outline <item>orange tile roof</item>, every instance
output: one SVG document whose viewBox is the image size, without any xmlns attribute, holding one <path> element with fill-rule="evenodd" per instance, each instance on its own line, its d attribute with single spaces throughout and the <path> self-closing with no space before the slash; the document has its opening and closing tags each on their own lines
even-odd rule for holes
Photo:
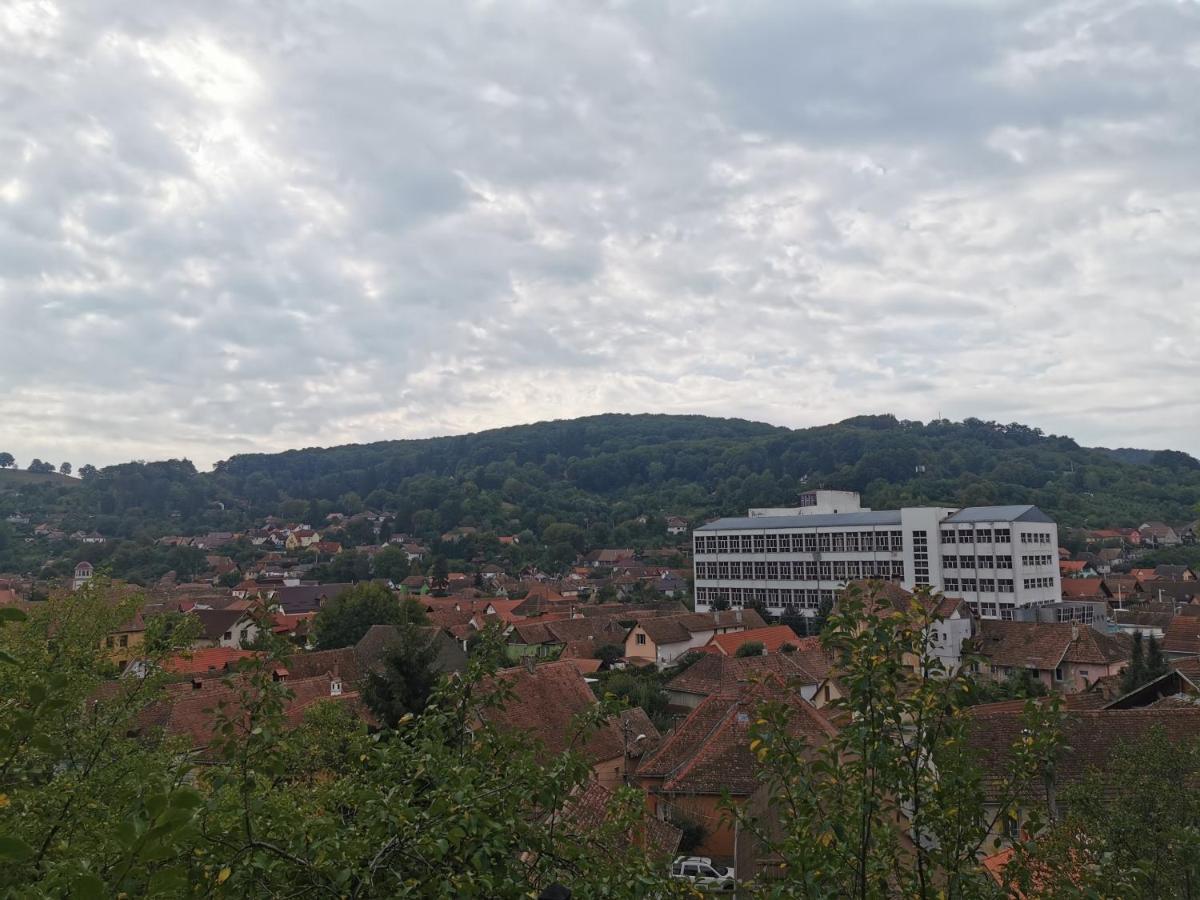
<svg viewBox="0 0 1200 900">
<path fill-rule="evenodd" d="M 777 625 L 743 631 L 714 635 L 710 640 L 708 646 L 716 648 L 726 656 L 734 656 L 738 649 L 748 643 L 763 643 L 766 653 L 776 653 L 783 644 L 789 643 L 796 647 L 800 640 L 791 627 L 784 625 Z"/>
<path fill-rule="evenodd" d="M 226 664 L 232 664 L 242 659 L 257 656 L 254 651 L 226 648 L 208 648 L 195 650 L 169 658 L 163 662 L 164 670 L 177 674 L 194 674 L 225 669 Z"/>
</svg>

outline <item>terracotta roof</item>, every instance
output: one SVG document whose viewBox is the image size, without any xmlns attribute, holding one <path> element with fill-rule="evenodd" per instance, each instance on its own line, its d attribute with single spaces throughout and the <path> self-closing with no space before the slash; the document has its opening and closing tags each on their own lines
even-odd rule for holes
<svg viewBox="0 0 1200 900">
<path fill-rule="evenodd" d="M 1165 630 L 1162 647 L 1165 651 L 1174 653 L 1189 654 L 1200 654 L 1200 617 L 1183 615 L 1176 615 Z"/>
<path fill-rule="evenodd" d="M 524 667 L 503 670 L 483 685 L 485 692 L 492 685 L 503 682 L 512 692 L 501 706 L 482 709 L 481 716 L 495 727 L 521 733 L 541 742 L 545 755 L 557 755 L 572 749 L 579 750 L 592 762 L 623 756 L 623 738 L 616 723 L 611 721 L 585 736 L 581 735 L 574 718 L 592 709 L 597 702 L 591 690 L 571 660 L 540 664 L 530 671 Z"/>
<path fill-rule="evenodd" d="M 558 822 L 561 828 L 587 841 L 593 840 L 609 820 L 612 810 L 613 794 L 597 782 L 593 781 L 582 786 L 578 791 L 564 806 L 558 817 Z M 632 833 L 625 836 L 626 845 L 642 846 L 650 856 L 660 858 L 673 857 L 677 851 L 682 837 L 682 830 L 657 818 L 647 810 L 641 821 Z"/>
<path fill-rule="evenodd" d="M 176 674 L 189 674 L 213 671 L 223 671 L 227 666 L 243 659 L 258 655 L 253 651 L 219 647 L 193 650 L 165 659 L 162 666 L 165 671 Z"/>
<path fill-rule="evenodd" d="M 1181 743 L 1194 741 L 1200 734 L 1200 708 L 1163 707 L 1126 710 L 1065 710 L 1064 715 L 1063 740 L 1064 749 L 1054 763 L 1058 788 L 1081 781 L 1089 770 L 1106 771 L 1112 755 L 1119 745 L 1142 738 L 1154 726 L 1162 727 L 1171 740 Z M 1025 725 L 1022 710 L 976 707 L 970 711 L 972 721 L 967 743 L 975 752 L 984 775 L 983 784 L 986 794 L 993 799 L 1005 783 L 1013 745 L 1021 740 Z"/>
<path fill-rule="evenodd" d="M 1063 599 L 1077 599 L 1106 598 L 1111 595 L 1101 578 L 1068 578 L 1061 580 L 1061 595 Z"/>
<path fill-rule="evenodd" d="M 729 610 L 721 612 L 688 614 L 640 619 L 638 625 L 656 645 L 676 643 L 690 641 L 694 634 L 709 631 L 714 631 L 719 627 L 732 627 L 740 624 L 744 629 L 756 629 L 765 627 L 765 623 L 755 610 Z"/>
<path fill-rule="evenodd" d="M 834 727 L 822 714 L 775 677 L 761 683 L 743 686 L 735 695 L 720 694 L 707 697 L 663 743 L 659 750 L 639 767 L 638 777 L 662 779 L 661 791 L 669 793 L 749 795 L 761 784 L 757 777 L 757 760 L 749 746 L 751 725 L 759 705 L 768 699 L 782 701 L 792 708 L 791 728 L 793 736 L 816 748 L 835 733 Z"/>
<path fill-rule="evenodd" d="M 1116 624 L 1149 628 L 1167 629 L 1175 617 L 1173 613 L 1165 612 L 1146 611 L 1135 609 L 1115 610 L 1112 614 L 1113 620 Z"/>
<path fill-rule="evenodd" d="M 823 660 L 821 666 L 823 673 L 819 676 L 807 671 L 801 660 L 801 653 L 779 653 L 762 656 L 738 658 L 719 654 L 705 654 L 665 685 L 667 690 L 706 696 L 721 692 L 734 692 L 737 686 L 773 673 L 788 681 L 795 681 L 802 684 L 816 684 L 823 680 L 824 674 L 828 669 L 828 663 Z"/>
<path fill-rule="evenodd" d="M 786 643 L 795 646 L 800 639 L 788 625 L 777 625 L 737 632 L 714 635 L 708 646 L 716 647 L 723 655 L 732 656 L 743 646 L 750 643 L 762 643 L 766 653 L 775 653 Z"/>
<path fill-rule="evenodd" d="M 1110 664 L 1130 659 L 1131 639 L 1126 635 L 1103 634 L 1093 628 L 1064 623 L 1020 622 L 987 619 L 980 622 L 979 637 L 975 639 L 976 650 L 994 666 L 1054 670 L 1062 662 Z"/>
<path fill-rule="evenodd" d="M 354 586 L 349 583 L 333 583 L 329 584 L 288 586 L 279 587 L 271 601 L 280 607 L 284 613 L 292 614 L 319 610 L 322 601 L 334 598 Z"/>
</svg>

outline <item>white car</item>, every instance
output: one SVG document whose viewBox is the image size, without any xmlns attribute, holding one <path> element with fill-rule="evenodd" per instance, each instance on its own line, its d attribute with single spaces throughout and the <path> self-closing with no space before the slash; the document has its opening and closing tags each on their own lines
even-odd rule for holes
<svg viewBox="0 0 1200 900">
<path fill-rule="evenodd" d="M 675 880 L 687 881 L 701 888 L 733 891 L 737 885 L 733 868 L 715 865 L 709 857 L 678 857 L 671 866 L 671 878 Z"/>
</svg>

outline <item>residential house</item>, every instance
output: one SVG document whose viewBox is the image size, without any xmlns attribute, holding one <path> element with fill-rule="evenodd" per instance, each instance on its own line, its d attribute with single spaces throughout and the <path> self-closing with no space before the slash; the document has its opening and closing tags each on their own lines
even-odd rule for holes
<svg viewBox="0 0 1200 900">
<path fill-rule="evenodd" d="M 674 535 L 683 534 L 687 532 L 689 528 L 689 524 L 687 519 L 683 517 L 671 515 L 666 517 L 666 529 L 668 534 Z"/>
<path fill-rule="evenodd" d="M 1200 736 L 1200 706 L 1160 706 L 1136 709 L 1064 710 L 1061 750 L 1046 771 L 1018 800 L 1017 819 L 1007 826 L 1000 810 L 1011 799 L 1007 793 L 1008 773 L 1012 769 L 1014 748 L 1020 745 L 1027 726 L 1022 703 L 1007 702 L 976 707 L 970 710 L 971 724 L 967 744 L 982 768 L 986 822 L 995 823 L 987 845 L 1011 843 L 1020 833 L 1032 813 L 1037 810 L 1042 821 L 1060 819 L 1067 813 L 1064 799 L 1068 787 L 1079 784 L 1092 773 L 1103 773 L 1111 769 L 1111 761 L 1118 748 L 1146 737 L 1152 729 L 1161 729 L 1172 742 L 1191 744 Z"/>
<path fill-rule="evenodd" d="M 89 532 L 79 530 L 70 534 L 70 539 L 81 543 L 90 544 L 102 544 L 106 542 L 105 538 L 97 532 L 93 531 Z"/>
<path fill-rule="evenodd" d="M 284 546 L 288 551 L 293 552 L 314 546 L 319 543 L 321 539 L 319 534 L 315 530 L 309 529 L 299 529 L 290 533 L 287 537 Z"/>
<path fill-rule="evenodd" d="M 765 623 L 755 610 L 729 610 L 720 612 L 697 613 L 648 619 L 638 622 L 629 632 L 625 639 L 625 658 L 633 663 L 654 664 L 661 668 L 669 667 L 689 651 L 702 647 L 718 634 L 765 627 Z"/>
<path fill-rule="evenodd" d="M 601 567 L 613 567 L 623 564 L 635 563 L 636 557 L 635 551 L 631 548 L 607 548 L 594 550 L 587 554 L 583 558 L 584 563 L 592 568 Z"/>
<path fill-rule="evenodd" d="M 794 649 L 801 639 L 788 625 L 775 625 L 766 627 L 716 635 L 709 640 L 704 650 L 726 656 L 735 656 L 742 647 L 751 644 L 762 644 L 762 654 L 778 653 L 785 644 Z"/>
<path fill-rule="evenodd" d="M 1173 612 L 1160 612 L 1146 611 L 1139 609 L 1123 609 L 1112 612 L 1112 620 L 1118 629 L 1124 633 L 1132 635 L 1139 632 L 1147 637 L 1154 637 L 1159 640 L 1163 639 L 1169 626 L 1175 617 Z"/>
<path fill-rule="evenodd" d="M 289 674 L 297 678 L 311 677 L 326 672 L 340 676 L 349 689 L 361 690 L 369 673 L 381 670 L 389 653 L 401 645 L 401 635 L 394 625 L 373 625 L 354 646 L 330 650 L 298 652 L 293 655 L 288 665 Z M 416 630 L 420 638 L 436 649 L 436 655 L 433 668 L 443 674 L 466 671 L 467 657 L 459 643 L 435 626 L 425 626 Z"/>
<path fill-rule="evenodd" d="M 328 601 L 337 597 L 354 586 L 350 583 L 331 583 L 315 585 L 285 585 L 277 589 L 271 600 L 272 606 L 287 614 L 293 614 L 318 610 Z"/>
<path fill-rule="evenodd" d="M 606 824 L 612 820 L 614 805 L 614 793 L 597 782 L 592 780 L 579 788 L 554 818 L 553 827 L 567 842 L 574 841 L 584 845 L 593 844 L 599 836 L 607 834 Z M 656 818 L 647 812 L 641 821 L 627 834 L 608 845 L 598 847 L 602 852 L 607 850 L 614 859 L 620 858 L 632 846 L 640 847 L 650 858 L 660 860 L 664 865 L 676 855 L 682 839 L 682 830 Z"/>
<path fill-rule="evenodd" d="M 127 622 L 106 636 L 103 642 L 103 646 L 110 661 L 123 666 L 137 656 L 144 643 L 146 626 L 143 614 L 139 611 Z"/>
<path fill-rule="evenodd" d="M 1099 678 L 1119 674 L 1128 663 L 1132 652 L 1132 642 L 1128 635 L 1104 633 L 1092 627 L 1070 623 L 1055 623 L 982 620 L 971 648 L 983 659 L 980 672 L 1000 681 L 1026 670 L 1048 687 L 1069 694 L 1085 690 Z"/>
<path fill-rule="evenodd" d="M 246 609 L 203 609 L 198 607 L 191 610 L 188 614 L 195 617 L 200 622 L 200 633 L 192 644 L 192 648 L 219 647 L 237 649 L 244 649 L 255 640 L 259 632 L 258 624 Z"/>
<path fill-rule="evenodd" d="M 1068 560 L 1060 560 L 1059 565 L 1060 574 L 1063 579 L 1072 578 L 1095 578 L 1098 574 L 1091 562 L 1087 560 L 1082 559 Z"/>
<path fill-rule="evenodd" d="M 1186 565 L 1165 565 L 1160 565 L 1155 568 L 1155 576 L 1157 580 L 1180 581 L 1197 581 L 1197 576 L 1195 571 L 1190 567 Z"/>
<path fill-rule="evenodd" d="M 1183 657 L 1200 656 L 1200 616 L 1192 615 L 1175 615 L 1165 630 L 1162 647 L 1164 653 L 1171 657 Z"/>
<path fill-rule="evenodd" d="M 1066 601 L 1091 600 L 1109 600 L 1111 595 L 1105 581 L 1099 577 L 1073 577 L 1061 579 L 1061 600 Z"/>
<path fill-rule="evenodd" d="M 1142 538 L 1141 544 L 1153 547 L 1168 547 L 1177 546 L 1182 543 L 1181 537 L 1171 526 L 1161 522 L 1149 522 L 1140 526 L 1138 530 Z"/>
<path fill-rule="evenodd" d="M 735 804 L 744 805 L 760 786 L 757 757 L 750 747 L 752 722 L 757 718 L 757 708 L 767 700 L 786 703 L 792 711 L 790 726 L 793 737 L 815 751 L 836 733 L 830 720 L 777 677 L 769 677 L 759 683 L 742 685 L 735 694 L 718 693 L 705 698 L 638 768 L 637 781 L 646 792 L 648 805 L 656 817 L 677 825 L 696 823 L 703 827 L 704 838 L 692 852 L 700 855 L 728 858 L 736 856 L 738 830 L 722 805 L 725 795 Z"/>
<path fill-rule="evenodd" d="M 194 538 L 191 545 L 203 550 L 210 550 L 217 549 L 235 541 L 236 535 L 231 532 L 211 532 L 205 535 Z"/>
<path fill-rule="evenodd" d="M 524 665 L 500 671 L 482 687 L 485 693 L 502 685 L 508 695 L 500 705 L 484 707 L 480 712 L 483 722 L 500 729 L 524 734 L 538 743 L 540 757 L 550 759 L 569 751 L 580 752 L 591 766 L 595 778 L 605 788 L 619 786 L 637 766 L 631 759 L 631 746 L 637 736 L 622 728 L 619 718 L 609 719 L 596 728 L 583 728 L 581 719 L 593 710 L 598 702 L 584 678 L 570 660 L 534 664 L 531 658 Z"/>
<path fill-rule="evenodd" d="M 842 695 L 832 675 L 832 659 L 821 646 L 817 637 L 798 640 L 798 651 L 747 657 L 727 656 L 723 654 L 705 653 L 664 686 L 672 709 L 693 710 L 707 697 L 722 693 L 737 693 L 742 687 L 773 674 L 799 693 L 801 697 L 819 708 Z"/>
</svg>

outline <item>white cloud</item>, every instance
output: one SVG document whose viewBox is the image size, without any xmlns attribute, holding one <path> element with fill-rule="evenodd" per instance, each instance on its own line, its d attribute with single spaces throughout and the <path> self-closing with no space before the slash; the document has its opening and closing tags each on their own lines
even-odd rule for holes
<svg viewBox="0 0 1200 900">
<path fill-rule="evenodd" d="M 1191 296 L 1200 231 L 1199 8 L 1194 5 L 1102 0 L 823 4 L 754 0 L 656 5 L 574 2 L 305 5 L 160 2 L 153 4 L 18 2 L 0 13 L 0 416 L 3 450 L 76 462 L 187 455 L 204 464 L 238 451 L 424 435 L 611 410 L 701 412 L 805 426 L 872 411 L 1021 420 L 1092 443 L 1200 449 L 1200 307 Z"/>
</svg>

